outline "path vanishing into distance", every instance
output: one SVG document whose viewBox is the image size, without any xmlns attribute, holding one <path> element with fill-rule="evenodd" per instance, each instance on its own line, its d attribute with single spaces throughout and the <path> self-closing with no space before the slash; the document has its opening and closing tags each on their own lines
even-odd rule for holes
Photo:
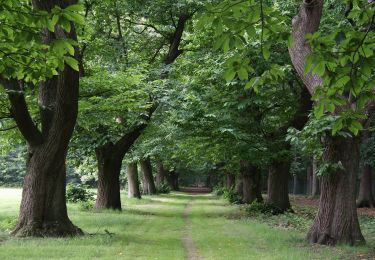
<svg viewBox="0 0 375 260">
<path fill-rule="evenodd" d="M 21 189 L 0 189 L 0 259 L 146 259 L 201 260 L 221 259 L 225 260 L 250 259 L 345 259 L 342 254 L 324 247 L 310 247 L 304 241 L 304 233 L 272 227 L 248 218 L 241 206 L 230 205 L 225 201 L 210 194 L 177 192 L 165 195 L 151 196 L 144 196 L 141 200 L 129 199 L 122 192 L 123 211 L 89 211 L 76 204 L 68 204 L 69 214 L 73 221 L 86 232 L 86 236 L 73 238 L 47 239 L 36 238 L 20 239 L 10 238 L 8 234 L 17 217 L 21 195 Z"/>
</svg>

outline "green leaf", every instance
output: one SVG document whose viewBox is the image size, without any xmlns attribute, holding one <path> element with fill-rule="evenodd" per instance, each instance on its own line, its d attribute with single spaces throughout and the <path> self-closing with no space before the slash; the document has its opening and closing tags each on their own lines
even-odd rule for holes
<svg viewBox="0 0 375 260">
<path fill-rule="evenodd" d="M 248 74 L 247 70 L 243 67 L 241 67 L 237 72 L 238 75 L 240 80 L 248 80 Z"/>
<path fill-rule="evenodd" d="M 77 71 L 79 71 L 79 65 L 77 60 L 72 57 L 67 56 L 65 57 L 64 58 L 65 62 L 73 69 Z"/>
<path fill-rule="evenodd" d="M 81 4 L 74 4 L 76 5 L 71 5 L 66 8 L 64 9 L 66 10 L 75 12 L 74 11 L 78 12 L 83 11 L 84 11 L 84 6 Z"/>
<path fill-rule="evenodd" d="M 323 76 L 325 72 L 325 61 L 322 61 L 318 62 L 318 63 L 313 70 L 313 73 L 315 73 L 319 76 Z"/>
<path fill-rule="evenodd" d="M 225 70 L 224 76 L 223 74 L 225 80 L 228 82 L 231 82 L 234 78 L 236 74 L 236 72 L 231 69 L 230 69 L 226 71 Z"/>
</svg>

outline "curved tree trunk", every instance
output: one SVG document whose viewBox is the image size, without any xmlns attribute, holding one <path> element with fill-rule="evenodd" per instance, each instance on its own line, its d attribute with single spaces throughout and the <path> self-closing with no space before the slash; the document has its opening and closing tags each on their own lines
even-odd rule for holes
<svg viewBox="0 0 375 260">
<path fill-rule="evenodd" d="M 332 171 L 321 177 L 321 193 L 318 212 L 314 222 L 306 238 L 311 242 L 323 244 L 334 245 L 338 243 L 344 243 L 353 244 L 357 242 L 365 242 L 361 232 L 358 220 L 355 197 L 356 185 L 356 180 L 358 168 L 359 156 L 359 143 L 357 139 L 351 138 L 343 138 L 335 137 L 326 139 L 325 146 L 326 148 L 323 157 L 324 162 L 335 163 L 342 164 L 343 169 L 337 169 Z"/>
<path fill-rule="evenodd" d="M 367 165 L 365 165 L 363 171 L 362 177 L 361 177 L 359 193 L 357 201 L 357 207 L 360 208 L 371 208 L 375 207 L 375 203 L 372 190 L 372 170 L 371 166 Z"/>
<path fill-rule="evenodd" d="M 131 198 L 136 198 L 141 199 L 141 195 L 139 185 L 138 173 L 137 164 L 135 163 L 128 163 L 126 172 L 127 170 L 128 188 L 128 197 Z"/>
<path fill-rule="evenodd" d="M 277 207 L 283 211 L 289 210 L 291 207 L 289 199 L 288 188 L 289 175 L 290 167 L 290 162 L 281 162 L 279 163 L 275 163 L 271 165 L 269 169 L 268 184 L 268 190 L 267 203 L 271 204 Z"/>
<path fill-rule="evenodd" d="M 157 171 L 156 174 L 156 186 L 159 187 L 165 182 L 166 176 L 166 172 L 164 168 L 164 166 L 161 160 L 157 159 L 156 162 Z"/>
<path fill-rule="evenodd" d="M 152 168 L 151 163 L 149 158 L 148 158 L 140 161 L 141 168 L 143 176 L 144 188 L 143 193 L 145 194 L 149 194 L 151 195 L 156 194 L 156 189 L 153 176 L 152 173 Z"/>
<path fill-rule="evenodd" d="M 95 206 L 96 209 L 110 209 L 121 210 L 120 187 L 120 176 L 122 161 L 122 157 L 116 156 L 113 151 L 114 147 L 112 145 L 108 145 L 108 146 L 97 149 L 96 153 L 97 157 L 98 165 L 98 188 L 96 201 Z"/>
</svg>

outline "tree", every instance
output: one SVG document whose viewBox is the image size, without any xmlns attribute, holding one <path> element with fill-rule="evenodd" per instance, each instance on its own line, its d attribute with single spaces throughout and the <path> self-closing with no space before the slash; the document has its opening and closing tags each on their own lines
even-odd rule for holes
<svg viewBox="0 0 375 260">
<path fill-rule="evenodd" d="M 0 69 L 0 82 L 7 93 L 10 105 L 10 115 L 28 145 L 28 152 L 23 191 L 18 224 L 12 234 L 19 236 L 62 236 L 81 235 L 82 231 L 71 223 L 67 214 L 65 194 L 66 167 L 65 163 L 67 150 L 77 117 L 79 79 L 77 62 L 74 58 L 78 49 L 74 47 L 76 39 L 75 28 L 73 22 L 83 23 L 82 17 L 75 12 L 81 10 L 80 6 L 74 5 L 77 1 L 51 1 L 47 3 L 34 0 L 32 9 L 27 1 L 7 1 L 0 12 L 4 12 L 7 24 L 5 29 L 2 33 L 6 40 L 4 45 L 1 45 L 1 52 L 5 60 Z M 25 97 L 25 93 L 39 82 L 38 106 L 41 128 L 35 123 Z M 43 39 L 40 39 L 39 34 L 43 29 Z M 26 22 L 20 24 L 21 15 Z"/>
</svg>

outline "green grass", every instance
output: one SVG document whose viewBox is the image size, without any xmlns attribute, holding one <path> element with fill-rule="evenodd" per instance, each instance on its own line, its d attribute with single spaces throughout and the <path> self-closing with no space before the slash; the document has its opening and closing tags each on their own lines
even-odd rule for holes
<svg viewBox="0 0 375 260">
<path fill-rule="evenodd" d="M 0 189 L 0 259 L 174 259 L 185 259 L 186 255 L 182 240 L 188 230 L 192 237 L 198 254 L 203 259 L 342 259 L 360 251 L 366 251 L 366 248 L 332 248 L 320 246 L 310 246 L 304 242 L 304 233 L 298 230 L 277 228 L 246 217 L 240 207 L 229 205 L 225 202 L 210 195 L 190 195 L 179 193 L 150 197 L 146 197 L 142 200 L 128 199 L 122 194 L 123 212 L 104 211 L 99 212 L 82 211 L 78 205 L 68 204 L 70 218 L 74 223 L 83 229 L 88 235 L 83 237 L 59 239 L 36 238 L 18 239 L 9 237 L 8 233 L 17 216 L 21 194 L 20 189 Z M 192 202 L 192 208 L 188 217 L 189 225 L 183 217 L 187 202 Z M 108 235 L 105 230 L 109 231 L 112 235 Z"/>
</svg>

